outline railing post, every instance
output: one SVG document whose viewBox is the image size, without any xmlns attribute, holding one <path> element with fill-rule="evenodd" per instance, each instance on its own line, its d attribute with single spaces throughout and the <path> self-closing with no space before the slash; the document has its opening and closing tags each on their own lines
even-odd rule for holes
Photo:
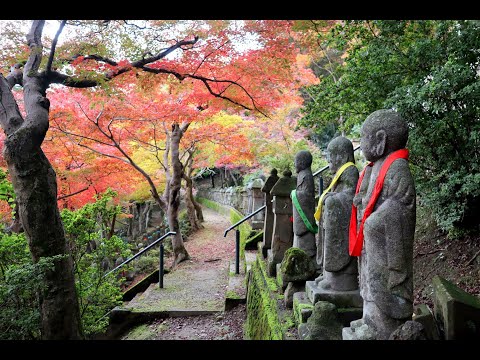
<svg viewBox="0 0 480 360">
<path fill-rule="evenodd" d="M 235 265 L 236 269 L 234 273 L 239 274 L 239 270 L 240 254 L 240 230 L 238 229 L 236 229 L 236 261 Z"/>
<path fill-rule="evenodd" d="M 160 252 L 159 256 L 160 260 L 159 267 L 159 287 L 162 288 L 163 288 L 163 284 L 164 268 L 164 247 L 163 240 L 160 244 Z"/>
<path fill-rule="evenodd" d="M 323 178 L 321 174 L 319 177 L 319 195 L 320 197 L 323 192 Z"/>
</svg>

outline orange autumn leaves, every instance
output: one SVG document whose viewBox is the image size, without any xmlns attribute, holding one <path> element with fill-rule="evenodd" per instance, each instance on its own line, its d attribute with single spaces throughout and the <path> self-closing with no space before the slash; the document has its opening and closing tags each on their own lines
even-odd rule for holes
<svg viewBox="0 0 480 360">
<path fill-rule="evenodd" d="M 53 88 L 47 93 L 51 103 L 50 114 L 50 127 L 43 149 L 57 172 L 59 207 L 75 208 L 93 200 L 92 195 L 112 186 L 125 199 L 144 187 L 143 195 L 148 196 L 148 189 L 142 176 L 131 168 L 128 158 L 132 159 L 150 176 L 161 192 L 165 178 L 165 151 L 168 139 L 166 134 L 174 124 L 191 123 L 180 143 L 181 155 L 193 151 L 193 167 L 214 167 L 259 166 L 259 156 L 268 152 L 264 143 L 260 152 L 259 139 L 267 139 L 273 143 L 283 141 L 279 132 L 269 125 L 273 121 L 290 121 L 282 116 L 282 108 L 302 105 L 298 90 L 302 86 L 316 81 L 295 43 L 292 28 L 293 22 L 285 20 L 266 20 L 237 22 L 217 21 L 191 22 L 200 40 L 194 45 L 148 65 L 149 69 L 166 71 L 157 74 L 132 67 L 130 58 L 116 58 L 116 66 L 85 58 L 89 54 L 81 54 L 69 65 L 75 72 L 90 75 L 97 72 L 96 78 L 109 71 L 126 71 L 112 80 L 92 89 L 69 89 L 61 87 Z M 262 114 L 271 116 L 267 121 Z M 158 21 L 158 26 L 166 25 Z"/>
</svg>

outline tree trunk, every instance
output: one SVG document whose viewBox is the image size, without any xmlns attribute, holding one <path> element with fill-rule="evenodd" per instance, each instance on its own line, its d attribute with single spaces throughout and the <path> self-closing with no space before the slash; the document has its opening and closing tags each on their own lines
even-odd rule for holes
<svg viewBox="0 0 480 360">
<path fill-rule="evenodd" d="M 57 255 L 66 255 L 55 262 L 54 270 L 48 272 L 46 278 L 47 289 L 40 298 L 40 304 L 42 319 L 42 339 L 81 339 L 81 329 L 78 300 L 76 293 L 72 259 L 67 249 L 64 231 L 56 201 L 57 193 L 56 175 L 48 160 L 41 149 L 24 151 L 33 136 L 29 129 L 21 129 L 11 136 L 5 142 L 5 154 L 18 202 L 20 219 L 29 242 L 30 249 L 33 260 L 36 264 L 42 257 L 49 257 Z"/>
<path fill-rule="evenodd" d="M 18 203 L 15 199 L 14 204 L 14 218 L 12 222 L 8 228 L 8 232 L 9 231 L 16 233 L 20 233 L 24 231 L 20 218 L 19 213 L 19 208 Z"/>
<path fill-rule="evenodd" d="M 80 339 L 82 335 L 79 306 L 76 292 L 72 258 L 69 253 L 57 203 L 57 191 L 56 174 L 42 150 L 41 146 L 49 126 L 49 102 L 45 95 L 48 84 L 37 72 L 41 59 L 41 37 L 44 21 L 34 21 L 27 39 L 31 53 L 23 71 L 23 78 L 16 68 L 6 79 L 0 74 L 0 123 L 7 136 L 5 143 L 4 156 L 8 166 L 18 204 L 19 216 L 27 238 L 34 263 L 38 262 L 40 258 L 64 255 L 54 263 L 54 268 L 46 273 L 46 290 L 39 295 L 41 315 L 41 333 L 43 339 Z M 24 87 L 24 101 L 26 116 L 24 121 L 10 89 L 17 83 Z"/>
<path fill-rule="evenodd" d="M 186 192 L 186 196 L 185 199 L 187 207 L 187 212 L 190 222 L 196 231 L 197 230 L 204 227 L 200 224 L 204 221 L 203 212 L 201 207 L 195 200 L 193 193 L 193 182 L 192 178 L 193 166 L 192 168 L 193 160 L 193 156 L 195 149 L 188 150 L 189 156 L 185 163 L 185 167 L 186 171 L 183 172 L 183 178 L 186 184 L 185 188 Z"/>
<path fill-rule="evenodd" d="M 196 214 L 198 219 L 200 223 L 204 222 L 203 210 L 202 209 L 199 203 L 197 202 L 196 201 L 192 193 L 192 201 L 195 208 Z"/>
<path fill-rule="evenodd" d="M 176 232 L 176 234 L 172 239 L 172 245 L 174 256 L 173 267 L 181 262 L 190 258 L 188 253 L 185 248 L 179 225 L 178 216 L 178 211 L 180 203 L 180 191 L 183 172 L 183 167 L 179 157 L 179 145 L 184 132 L 188 126 L 188 124 L 181 127 L 176 123 L 172 125 L 171 140 L 170 146 L 171 152 L 172 175 L 169 184 L 169 194 L 167 210 L 167 217 L 170 229 L 170 231 Z"/>
<path fill-rule="evenodd" d="M 203 220 L 203 214 L 199 205 L 195 201 L 193 194 L 193 182 L 189 176 L 184 173 L 184 179 L 186 183 L 185 190 L 186 191 L 185 200 L 187 208 L 187 214 L 191 225 L 193 230 L 195 231 L 204 227 L 200 224 Z M 199 213 L 195 204 L 197 205 L 200 211 Z M 200 220 L 199 214 L 200 214 L 201 218 Z"/>
</svg>

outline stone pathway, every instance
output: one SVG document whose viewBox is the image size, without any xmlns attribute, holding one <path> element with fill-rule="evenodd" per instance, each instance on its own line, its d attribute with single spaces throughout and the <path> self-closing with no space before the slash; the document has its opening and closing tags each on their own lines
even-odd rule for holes
<svg viewBox="0 0 480 360">
<path fill-rule="evenodd" d="M 187 316 L 223 312 L 225 308 L 225 294 L 229 279 L 229 265 L 235 258 L 235 231 L 228 232 L 227 237 L 223 237 L 224 231 L 231 225 L 228 218 L 210 209 L 203 207 L 204 217 L 204 228 L 193 234 L 189 240 L 184 243 L 191 259 L 181 263 L 172 271 L 164 276 L 164 287 L 160 289 L 158 283 L 154 283 L 144 292 L 136 296 L 129 302 L 117 308 L 121 310 L 161 317 L 170 316 Z"/>
</svg>

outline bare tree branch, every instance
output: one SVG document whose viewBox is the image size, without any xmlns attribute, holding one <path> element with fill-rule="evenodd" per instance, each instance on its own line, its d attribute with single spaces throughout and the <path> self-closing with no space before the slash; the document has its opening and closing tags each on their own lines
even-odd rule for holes
<svg viewBox="0 0 480 360">
<path fill-rule="evenodd" d="M 153 68 L 145 65 L 153 63 L 165 57 L 177 49 L 190 45 L 194 45 L 199 40 L 198 35 L 192 40 L 187 40 L 179 41 L 175 44 L 161 51 L 157 55 L 142 58 L 136 61 L 131 62 L 131 66 L 127 66 L 111 71 L 104 75 L 104 79 L 108 81 L 135 68 L 151 73 L 158 74 L 169 74 L 174 76 L 181 81 L 186 78 L 190 78 L 202 81 L 209 92 L 213 96 L 228 101 L 233 104 L 241 107 L 247 110 L 255 110 L 267 117 L 269 116 L 263 112 L 258 108 L 255 100 L 245 88 L 237 82 L 232 80 L 222 80 L 209 78 L 195 74 L 198 68 L 191 74 L 182 74 L 173 70 L 162 68 Z M 66 86 L 78 88 L 85 88 L 97 86 L 99 82 L 93 79 L 78 79 L 74 77 L 65 75 L 53 70 L 49 75 L 49 79 L 50 83 L 58 83 Z M 222 94 L 227 90 L 229 86 L 219 92 L 214 91 L 211 86 L 210 83 L 224 83 L 237 86 L 245 93 L 252 103 L 252 108 Z M 96 55 L 87 55 L 82 59 L 90 60 L 102 61 L 114 66 L 119 65 L 115 61 Z M 204 57 L 199 66 L 200 66 L 211 53 Z M 224 42 L 219 48 L 225 45 L 228 42 Z"/>
<path fill-rule="evenodd" d="M 9 82 L 0 73 L 0 123 L 7 136 L 13 133 L 17 129 L 18 129 L 23 122 L 24 121 L 17 104 L 10 89 L 11 89 Z"/>
<path fill-rule="evenodd" d="M 58 29 L 52 42 L 52 44 L 49 57 L 47 62 L 46 69 L 46 73 L 50 73 L 52 65 L 55 53 L 56 47 L 58 40 L 59 37 L 66 23 L 66 20 L 63 20 L 60 25 Z"/>
<path fill-rule="evenodd" d="M 36 74 L 40 65 L 41 60 L 42 56 L 42 46 L 41 37 L 45 21 L 46 20 L 34 20 L 30 31 L 27 35 L 27 43 L 30 48 L 30 55 L 25 66 L 24 71 L 24 76 L 32 76 Z"/>
<path fill-rule="evenodd" d="M 73 193 L 69 193 L 71 194 L 64 195 L 57 197 L 57 200 L 62 200 L 69 197 L 76 195 L 89 189 L 91 187 L 89 186 L 87 187 L 86 187 Z"/>
</svg>

